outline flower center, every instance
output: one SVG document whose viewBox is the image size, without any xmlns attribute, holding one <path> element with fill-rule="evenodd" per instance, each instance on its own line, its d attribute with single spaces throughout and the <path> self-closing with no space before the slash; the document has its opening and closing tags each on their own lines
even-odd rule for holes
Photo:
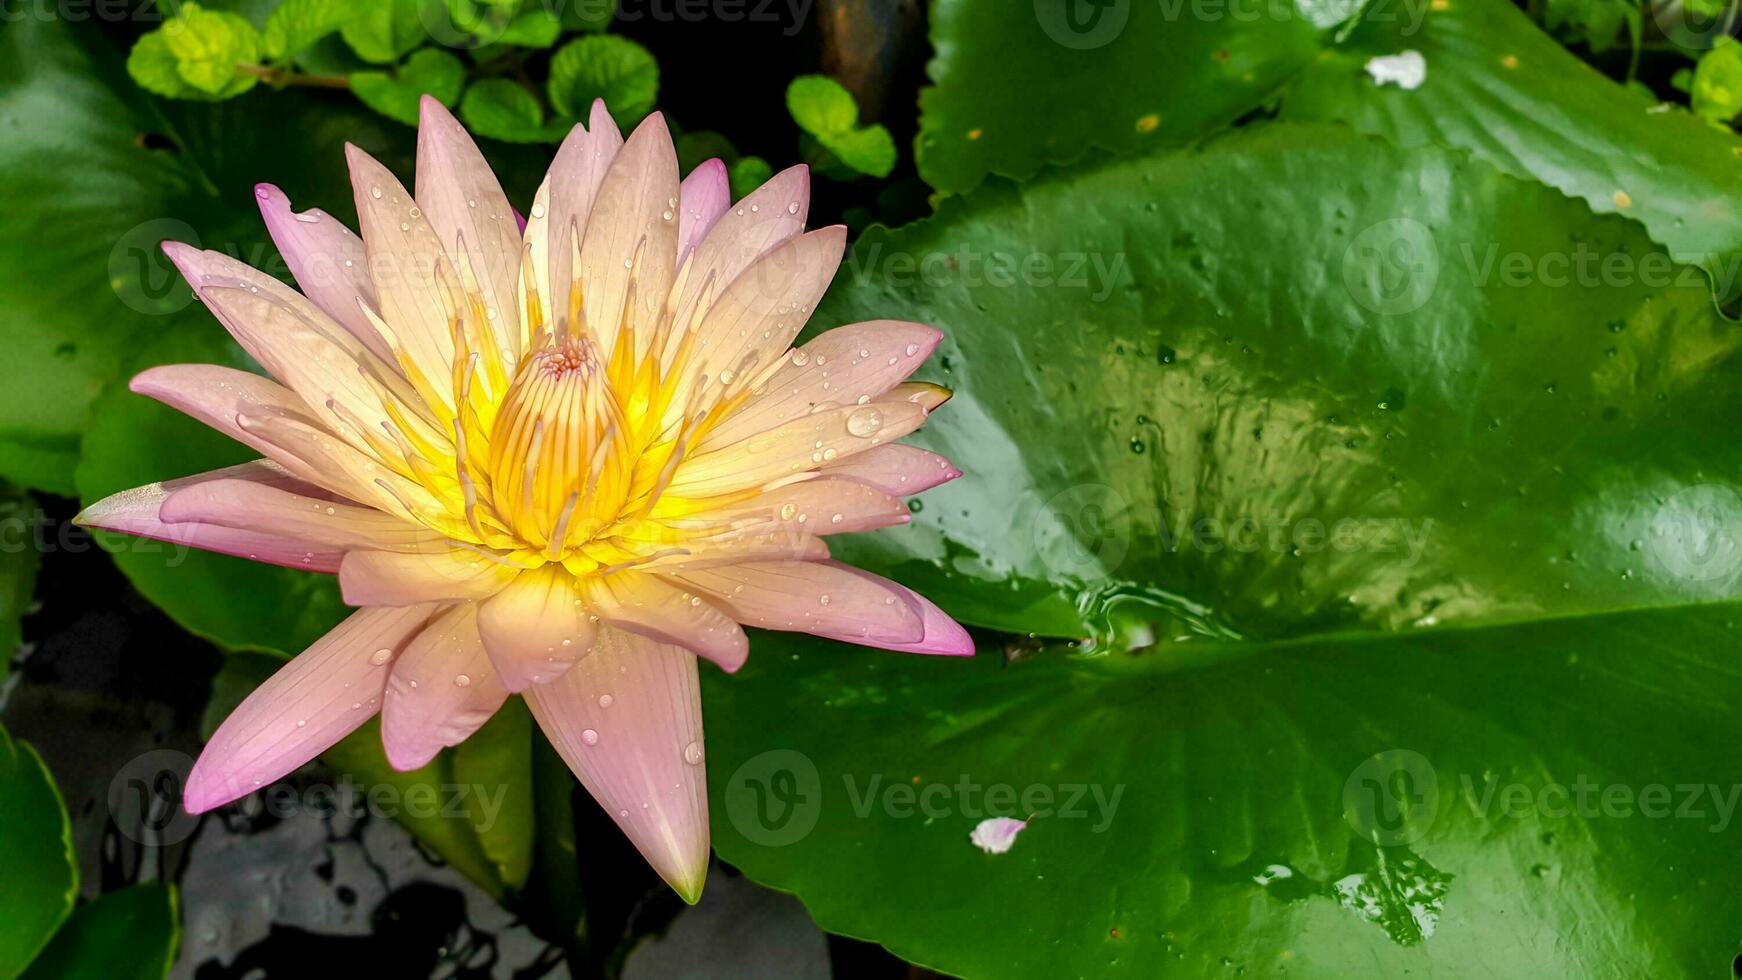
<svg viewBox="0 0 1742 980">
<path fill-rule="evenodd" d="M 583 545 L 616 520 L 633 473 L 624 473 L 626 450 L 622 437 L 621 412 L 594 346 L 588 339 L 569 336 L 552 338 L 527 356 L 501 404 L 490 439 L 490 481 L 493 508 L 506 519 L 512 532 L 530 547 L 541 549 L 554 561 Z"/>
</svg>

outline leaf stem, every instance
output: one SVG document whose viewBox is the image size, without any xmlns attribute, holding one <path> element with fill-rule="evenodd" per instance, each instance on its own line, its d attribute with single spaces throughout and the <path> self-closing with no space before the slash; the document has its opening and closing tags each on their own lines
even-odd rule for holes
<svg viewBox="0 0 1742 980">
<path fill-rule="evenodd" d="M 274 86 L 285 86 L 289 85 L 349 89 L 350 85 L 349 79 L 342 76 L 307 74 L 251 63 L 242 63 L 237 65 L 237 71 L 242 74 L 255 76 Z"/>
</svg>

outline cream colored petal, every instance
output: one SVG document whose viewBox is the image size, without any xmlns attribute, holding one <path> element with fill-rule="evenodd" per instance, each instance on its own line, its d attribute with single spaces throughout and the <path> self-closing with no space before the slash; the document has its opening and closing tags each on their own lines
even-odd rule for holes
<svg viewBox="0 0 1742 980">
<path fill-rule="evenodd" d="M 451 410 L 454 403 L 451 379 L 455 349 L 449 309 L 443 300 L 443 275 L 437 268 L 445 259 L 439 238 L 414 198 L 390 171 L 354 145 L 346 145 L 356 208 L 377 303 L 388 342 L 410 362 L 410 368 L 427 382 L 427 389 Z M 453 270 L 448 271 L 447 282 L 453 283 Z"/>
<path fill-rule="evenodd" d="M 197 523 L 214 525 L 244 531 L 287 536 L 327 548 L 411 552 L 447 551 L 451 546 L 445 538 L 420 526 L 374 509 L 246 479 L 219 479 L 203 481 L 172 492 L 160 508 L 159 518 L 167 524 Z"/>
<path fill-rule="evenodd" d="M 252 446 L 256 441 L 267 447 L 264 451 L 301 477 L 306 471 L 311 482 L 332 487 L 346 497 L 414 522 L 419 514 L 440 514 L 444 508 L 422 485 L 402 477 L 318 425 L 290 415 L 273 412 L 254 414 L 243 412 L 234 421 Z"/>
<path fill-rule="evenodd" d="M 581 244 L 579 274 L 583 296 L 585 321 L 607 364 L 623 329 L 633 329 L 638 353 L 645 350 L 671 289 L 676 270 L 679 177 L 675 151 L 662 115 L 654 112 L 638 126 L 616 156 L 595 198 Z"/>
<path fill-rule="evenodd" d="M 347 554 L 339 568 L 339 581 L 343 598 L 347 604 L 361 606 L 401 606 L 427 602 L 446 602 L 485 599 L 498 593 L 514 579 L 518 570 L 481 555 L 462 550 L 443 553 L 418 554 L 378 551 L 354 551 Z"/>
<path fill-rule="evenodd" d="M 801 347 L 761 385 L 762 391 L 708 431 L 697 448 L 702 451 L 723 446 L 818 409 L 864 403 L 883 395 L 924 363 L 943 335 L 925 324 L 885 320 L 846 325 L 823 333 Z"/>
<path fill-rule="evenodd" d="M 780 533 L 803 533 L 823 535 L 863 531 L 909 523 L 912 516 L 903 500 L 860 482 L 848 479 L 816 478 L 782 486 L 749 499 L 682 518 L 668 519 L 678 528 L 742 537 Z"/>
<path fill-rule="evenodd" d="M 214 523 L 190 523 L 163 517 L 165 502 L 181 493 L 196 493 L 208 485 L 245 486 L 272 493 L 283 493 L 278 487 L 292 488 L 318 494 L 318 489 L 298 481 L 276 463 L 261 460 L 183 478 L 156 483 L 110 495 L 86 507 L 74 520 L 80 526 L 105 528 L 151 539 L 298 569 L 329 573 L 337 571 L 345 549 L 324 538 L 300 534 L 296 528 L 236 528 Z"/>
<path fill-rule="evenodd" d="M 383 404 L 390 398 L 402 405 L 413 397 L 393 368 L 367 351 L 363 343 L 301 295 L 278 281 L 219 252 L 198 250 L 179 243 L 167 242 L 162 246 L 197 294 L 242 347 L 273 376 L 300 396 L 312 416 L 360 450 L 374 453 L 383 436 L 377 425 L 388 416 Z"/>
<path fill-rule="evenodd" d="M 827 543 L 819 536 L 782 529 L 776 532 L 722 537 L 716 540 L 704 539 L 687 543 L 679 552 L 646 562 L 637 568 L 645 572 L 662 572 L 674 569 L 699 568 L 752 560 L 794 560 L 817 561 L 829 558 Z"/>
<path fill-rule="evenodd" d="M 748 639 L 735 621 L 698 595 L 686 592 L 657 577 L 635 571 L 624 571 L 583 580 L 588 603 L 605 625 L 637 633 L 663 643 L 677 645 L 710 660 L 728 672 L 736 671 L 748 657 Z"/>
<path fill-rule="evenodd" d="M 510 691 L 518 692 L 533 684 L 552 681 L 593 649 L 597 620 L 583 600 L 573 577 L 559 565 L 554 564 L 521 573 L 506 589 L 482 603 L 478 622 L 487 652 Z"/>
<path fill-rule="evenodd" d="M 554 682 L 528 688 L 525 700 L 547 737 L 582 783 L 659 874 L 689 903 L 699 898 L 709 859 L 708 809 L 697 659 L 684 649 L 613 629 L 602 629 L 594 652 Z"/>
<path fill-rule="evenodd" d="M 874 401 L 866 405 L 829 409 L 799 418 L 730 445 L 692 456 L 679 465 L 667 492 L 680 497 L 707 497 L 765 485 L 900 438 L 921 426 L 926 414 L 921 406 L 905 401 Z"/>
<path fill-rule="evenodd" d="M 491 666 L 479 635 L 477 603 L 459 603 L 438 614 L 393 662 L 383 698 L 381 736 L 388 761 L 396 770 L 410 771 L 428 764 L 443 747 L 458 745 L 489 720 L 504 703 L 509 693 Z"/>
<path fill-rule="evenodd" d="M 285 434 L 263 423 L 274 416 L 286 421 L 278 428 L 303 433 L 323 431 L 300 396 L 265 377 L 219 365 L 162 365 L 140 373 L 130 382 L 130 390 L 161 401 L 277 461 L 297 477 L 343 497 L 380 507 L 385 491 L 360 475 L 368 471 L 369 462 L 347 443 L 330 436 L 323 441 L 299 435 L 278 441 Z M 245 417 L 254 421 L 246 428 L 241 421 Z"/>
<path fill-rule="evenodd" d="M 464 129 L 442 104 L 426 94 L 421 100 L 417 147 L 416 200 L 445 253 L 458 264 L 462 242 L 465 256 L 483 294 L 487 307 L 497 314 L 490 322 L 502 325 L 500 339 L 509 341 L 510 363 L 521 354 L 518 331 L 506 328 L 519 318 L 519 278 L 522 238 L 513 210 L 491 168 Z"/>
<path fill-rule="evenodd" d="M 892 583 L 848 566 L 827 562 L 753 562 L 675 573 L 668 578 L 706 597 L 742 624 L 768 629 L 846 635 L 888 643 L 916 643 L 925 636 L 920 610 Z"/>
<path fill-rule="evenodd" d="M 669 339 L 661 364 L 669 368 L 682 341 L 682 332 L 704 302 L 720 295 L 754 262 L 803 231 L 810 198 L 808 167 L 800 165 L 783 170 L 734 206 L 730 206 L 698 244 L 683 267 L 672 298 L 673 322 L 678 328 Z"/>
<path fill-rule="evenodd" d="M 183 790 L 183 804 L 189 812 L 201 813 L 241 797 L 294 771 L 359 727 L 377 712 L 391 662 L 434 613 L 433 605 L 403 608 L 359 610 L 284 666 L 251 694 L 217 728 L 189 774 Z"/>
<path fill-rule="evenodd" d="M 576 124 L 560 146 L 529 213 L 524 236 L 541 301 L 543 323 L 550 326 L 567 308 L 573 256 L 585 234 L 590 213 L 608 169 L 624 142 L 602 99 L 595 100 L 586 127 Z"/>
<path fill-rule="evenodd" d="M 679 392 L 665 421 L 672 422 L 693 402 L 685 393 L 693 385 L 705 385 L 706 396 L 699 403 L 710 407 L 739 391 L 751 388 L 776 367 L 837 272 L 845 242 L 845 226 L 832 226 L 788 240 L 763 257 L 738 278 L 703 313 L 699 322 L 692 325 L 679 321 L 675 326 L 694 330 L 693 349 L 679 361 L 675 382 Z"/>
<path fill-rule="evenodd" d="M 943 456 L 918 447 L 904 444 L 886 444 L 824 465 L 818 471 L 820 475 L 855 480 L 888 494 L 906 496 L 919 493 L 962 476 L 962 472 Z"/>
<path fill-rule="evenodd" d="M 305 295 L 379 357 L 391 363 L 394 355 L 362 310 L 375 305 L 373 286 L 369 279 L 363 242 L 350 228 L 318 208 L 293 213 L 288 197 L 273 184 L 256 184 L 256 197 L 265 223 L 277 249 Z"/>
</svg>

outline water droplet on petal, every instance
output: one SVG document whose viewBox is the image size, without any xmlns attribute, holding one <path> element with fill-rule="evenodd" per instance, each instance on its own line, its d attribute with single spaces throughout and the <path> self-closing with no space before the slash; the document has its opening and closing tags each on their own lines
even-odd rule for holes
<svg viewBox="0 0 1742 980">
<path fill-rule="evenodd" d="M 597 731 L 592 729 L 587 729 L 582 732 L 581 737 L 582 741 L 587 745 L 591 746 L 597 744 L 599 740 L 599 735 Z"/>
<path fill-rule="evenodd" d="M 471 678 L 466 674 L 462 673 L 455 676 L 454 681 L 455 686 L 460 687 L 467 687 L 471 682 Z"/>
<path fill-rule="evenodd" d="M 883 423 L 883 417 L 879 409 L 872 407 L 863 407 L 850 414 L 847 420 L 846 425 L 848 432 L 857 437 L 869 437 L 879 429 Z"/>
<path fill-rule="evenodd" d="M 608 708 L 613 702 L 613 696 L 609 694 L 601 694 L 598 699 L 598 703 L 601 708 Z"/>
<path fill-rule="evenodd" d="M 697 765 L 702 761 L 703 755 L 702 747 L 699 742 L 692 741 L 686 745 L 683 751 L 684 758 L 686 762 L 692 765 Z"/>
<path fill-rule="evenodd" d="M 377 650 L 371 657 L 371 663 L 375 665 L 381 665 L 386 663 L 392 656 L 392 650 L 385 648 Z"/>
</svg>

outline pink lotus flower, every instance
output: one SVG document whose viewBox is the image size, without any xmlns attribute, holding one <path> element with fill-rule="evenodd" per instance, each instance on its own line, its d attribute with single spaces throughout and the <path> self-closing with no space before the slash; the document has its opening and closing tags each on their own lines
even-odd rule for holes
<svg viewBox="0 0 1742 980">
<path fill-rule="evenodd" d="M 521 231 L 516 214 L 473 142 L 440 104 L 425 98 L 418 141 L 416 197 L 365 152 L 347 146 L 362 239 L 319 210 L 294 214 L 276 187 L 257 188 L 262 214 L 302 293 L 222 254 L 168 242 L 163 247 L 210 310 L 273 379 L 216 365 L 167 365 L 139 374 L 131 389 L 166 402 L 262 453 L 263 460 L 115 494 L 85 509 L 80 522 L 339 577 L 345 602 L 361 608 L 257 689 L 218 729 L 188 778 L 184 804 L 195 813 L 227 803 L 293 771 L 380 712 L 386 753 L 394 767 L 413 770 L 470 735 L 517 692 L 570 766 L 667 882 L 693 903 L 701 890 L 709 849 L 696 655 L 733 672 L 748 656 L 743 624 L 916 653 L 971 655 L 970 637 L 931 603 L 896 583 L 829 561 L 823 536 L 908 522 L 903 497 L 961 475 L 942 456 L 896 443 L 949 396 L 936 385 L 903 383 L 941 339 L 931 326 L 887 320 L 847 325 L 788 349 L 839 266 L 845 229 L 805 231 L 808 171 L 789 168 L 733 207 L 720 161 L 707 161 L 682 181 L 664 120 L 654 114 L 625 141 L 600 102 L 562 144 Z"/>
</svg>

